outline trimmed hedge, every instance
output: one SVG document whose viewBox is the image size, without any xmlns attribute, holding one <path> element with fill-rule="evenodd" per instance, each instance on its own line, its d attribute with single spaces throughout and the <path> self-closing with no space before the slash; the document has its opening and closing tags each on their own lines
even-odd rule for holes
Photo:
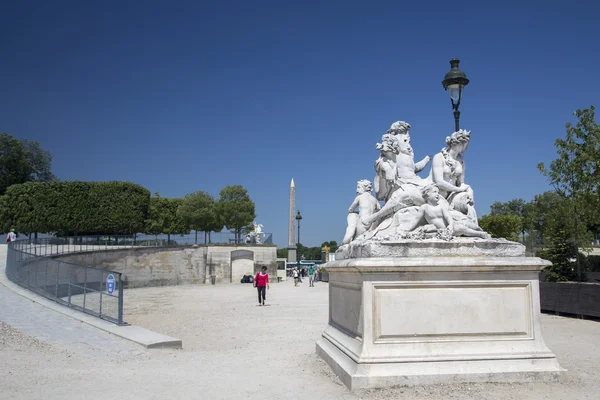
<svg viewBox="0 0 600 400">
<path fill-rule="evenodd" d="M 63 234 L 89 235 L 94 234 L 132 234 L 143 231 L 144 223 L 148 212 L 150 192 L 141 186 L 127 182 L 95 182 L 70 181 L 66 182 L 51 182 L 45 183 L 33 182 L 10 186 L 0 200 L 0 218 L 4 232 L 14 227 L 18 232 L 57 232 Z"/>
</svg>

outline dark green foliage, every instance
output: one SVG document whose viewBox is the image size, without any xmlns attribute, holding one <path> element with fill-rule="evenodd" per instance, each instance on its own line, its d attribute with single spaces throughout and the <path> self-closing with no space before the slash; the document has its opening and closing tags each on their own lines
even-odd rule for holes
<svg viewBox="0 0 600 400">
<path fill-rule="evenodd" d="M 54 182 L 59 181 L 51 171 L 51 165 L 52 157 L 49 152 L 41 148 L 38 142 L 23 139 L 21 142 L 28 156 L 29 162 L 33 168 L 33 173 L 32 180 L 38 182 Z"/>
<path fill-rule="evenodd" d="M 570 213 L 574 222 L 573 228 L 566 237 L 571 236 L 575 247 L 578 248 L 580 239 L 579 234 L 582 214 L 581 209 L 586 206 L 585 201 L 598 196 L 600 185 L 600 128 L 595 121 L 595 109 L 593 105 L 589 109 L 577 110 L 573 113 L 578 120 L 575 126 L 570 123 L 566 123 L 566 137 L 555 140 L 555 146 L 557 150 L 557 158 L 546 168 L 544 163 L 539 163 L 538 168 L 541 173 L 548 178 L 549 183 L 554 186 L 557 193 L 562 197 L 570 200 L 572 208 Z M 577 255 L 576 264 L 579 280 L 582 279 L 583 266 Z M 591 224 L 598 224 L 598 213 L 594 213 L 595 220 L 590 220 Z"/>
<path fill-rule="evenodd" d="M 177 211 L 177 216 L 191 229 L 198 231 L 206 231 L 208 226 L 212 224 L 216 213 L 215 207 L 216 208 L 214 199 L 207 193 L 202 190 L 186 195 L 183 200 L 181 205 Z"/>
<path fill-rule="evenodd" d="M 550 245 L 548 249 L 536 252 L 536 256 L 552 262 L 552 266 L 549 267 L 544 271 L 547 272 L 546 280 L 551 282 L 566 281 L 577 281 L 578 277 L 577 273 L 576 262 L 575 264 L 577 250 L 575 244 L 570 240 L 569 235 L 566 231 L 561 231 L 549 238 Z M 584 271 L 589 269 L 589 263 L 586 256 L 583 253 L 579 252 L 580 265 Z M 582 271 L 582 280 L 585 280 L 585 273 Z"/>
<path fill-rule="evenodd" d="M 227 186 L 220 191 L 220 197 L 217 206 L 218 214 L 221 218 L 219 223 L 226 226 L 229 229 L 233 229 L 239 237 L 243 227 L 249 225 L 255 218 L 255 205 L 248 194 L 246 189 L 239 185 Z"/>
<path fill-rule="evenodd" d="M 0 133 L 0 195 L 4 194 L 7 188 L 12 185 L 25 183 L 32 180 L 33 173 L 35 172 L 33 166 L 29 161 L 26 149 L 20 141 L 5 133 Z"/>
<path fill-rule="evenodd" d="M 491 205 L 491 216 L 517 215 L 521 221 L 520 227 L 521 239 L 524 243 L 526 232 L 530 232 L 531 228 L 531 203 L 527 203 L 524 199 L 512 199 L 506 203 L 496 202 Z"/>
<path fill-rule="evenodd" d="M 596 255 L 589 255 L 587 256 L 589 271 L 592 272 L 600 272 L 600 256 Z"/>
<path fill-rule="evenodd" d="M 522 226 L 522 220 L 520 216 L 512 214 L 507 215 L 486 215 L 479 219 L 479 226 L 485 231 L 491 234 L 493 238 L 504 238 L 513 241 L 518 241 Z"/>
<path fill-rule="evenodd" d="M 309 260 L 320 260 L 321 258 L 321 247 L 306 247 L 299 243 L 297 245 L 297 253 L 299 258 L 304 257 L 304 259 Z"/>
<path fill-rule="evenodd" d="M 179 208 L 183 203 L 183 199 L 177 198 L 169 198 L 161 197 L 157 192 L 150 200 L 148 212 L 144 230 L 144 233 L 157 235 L 160 234 L 169 234 L 168 241 L 171 234 L 182 234 L 189 233 L 190 229 L 181 218 L 176 215 Z"/>
<path fill-rule="evenodd" d="M 330 253 L 334 253 L 338 249 L 339 245 L 338 246 L 337 241 L 333 240 L 334 241 L 324 242 L 321 244 L 321 248 L 326 246 L 330 248 Z"/>
<path fill-rule="evenodd" d="M 32 181 L 43 182 L 49 182 L 57 180 L 50 170 L 51 166 L 51 157 L 50 153 L 40 147 L 39 143 L 27 140 L 19 140 L 6 133 L 0 133 L 0 195 L 4 194 L 8 187 L 15 184 L 21 184 Z"/>
<path fill-rule="evenodd" d="M 281 248 L 277 249 L 277 258 L 286 258 L 287 260 L 288 254 L 288 249 L 286 248 Z"/>
<path fill-rule="evenodd" d="M 57 232 L 61 234 L 133 234 L 143 229 L 149 202 L 149 192 L 141 186 L 126 182 L 90 182 L 70 181 L 68 182 L 49 182 L 43 183 L 33 182 L 10 186 L 0 201 L 0 218 L 2 222 L 2 228 L 6 230 L 12 227 L 21 232 Z"/>
</svg>

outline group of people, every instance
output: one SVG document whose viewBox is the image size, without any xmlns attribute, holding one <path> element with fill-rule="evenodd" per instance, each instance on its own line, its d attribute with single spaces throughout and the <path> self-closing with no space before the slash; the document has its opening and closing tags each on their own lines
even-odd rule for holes
<svg viewBox="0 0 600 400">
<path fill-rule="evenodd" d="M 314 266 L 316 265 L 312 265 L 307 268 L 302 268 L 299 270 L 295 268 L 291 271 L 291 275 L 294 279 L 294 286 L 298 286 L 298 283 L 302 283 L 302 277 L 308 276 L 309 280 L 309 287 L 314 287 L 314 283 L 318 280 L 318 269 Z"/>
</svg>

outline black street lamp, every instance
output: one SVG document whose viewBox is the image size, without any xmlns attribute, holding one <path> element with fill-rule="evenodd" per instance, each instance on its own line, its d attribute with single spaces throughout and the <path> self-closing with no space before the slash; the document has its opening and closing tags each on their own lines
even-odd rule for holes
<svg viewBox="0 0 600 400">
<path fill-rule="evenodd" d="M 300 221 L 301 221 L 303 217 L 301 215 L 299 209 L 295 218 L 297 220 L 298 238 L 297 243 L 300 243 Z"/>
<path fill-rule="evenodd" d="M 444 87 L 449 93 L 451 99 L 452 107 L 454 111 L 455 125 L 455 131 L 459 131 L 459 120 L 460 116 L 459 107 L 462 95 L 462 90 L 469 82 L 465 73 L 459 70 L 459 65 L 460 59 L 454 58 L 450 61 L 451 69 L 445 76 L 445 78 L 442 83 Z"/>
</svg>

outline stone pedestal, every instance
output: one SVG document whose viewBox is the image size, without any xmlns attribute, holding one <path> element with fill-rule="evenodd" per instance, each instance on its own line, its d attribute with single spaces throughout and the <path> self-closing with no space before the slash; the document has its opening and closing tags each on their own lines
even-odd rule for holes
<svg viewBox="0 0 600 400">
<path fill-rule="evenodd" d="M 540 327 L 540 310 L 538 272 L 551 263 L 538 258 L 525 257 L 513 248 L 507 256 L 496 257 L 485 255 L 460 256 L 453 250 L 453 256 L 358 258 L 338 260 L 326 265 L 330 275 L 329 288 L 329 323 L 317 345 L 317 352 L 350 389 L 464 381 L 471 382 L 487 382 L 556 380 L 562 370 L 555 356 L 544 344 Z M 439 242 L 437 254 L 443 254 L 444 248 L 455 249 L 457 243 Z M 400 243 L 385 250 L 408 251 L 402 247 L 409 245 Z M 491 244 L 482 245 L 482 240 L 478 245 L 488 253 Z M 469 253 L 476 254 L 477 241 Z"/>
</svg>

